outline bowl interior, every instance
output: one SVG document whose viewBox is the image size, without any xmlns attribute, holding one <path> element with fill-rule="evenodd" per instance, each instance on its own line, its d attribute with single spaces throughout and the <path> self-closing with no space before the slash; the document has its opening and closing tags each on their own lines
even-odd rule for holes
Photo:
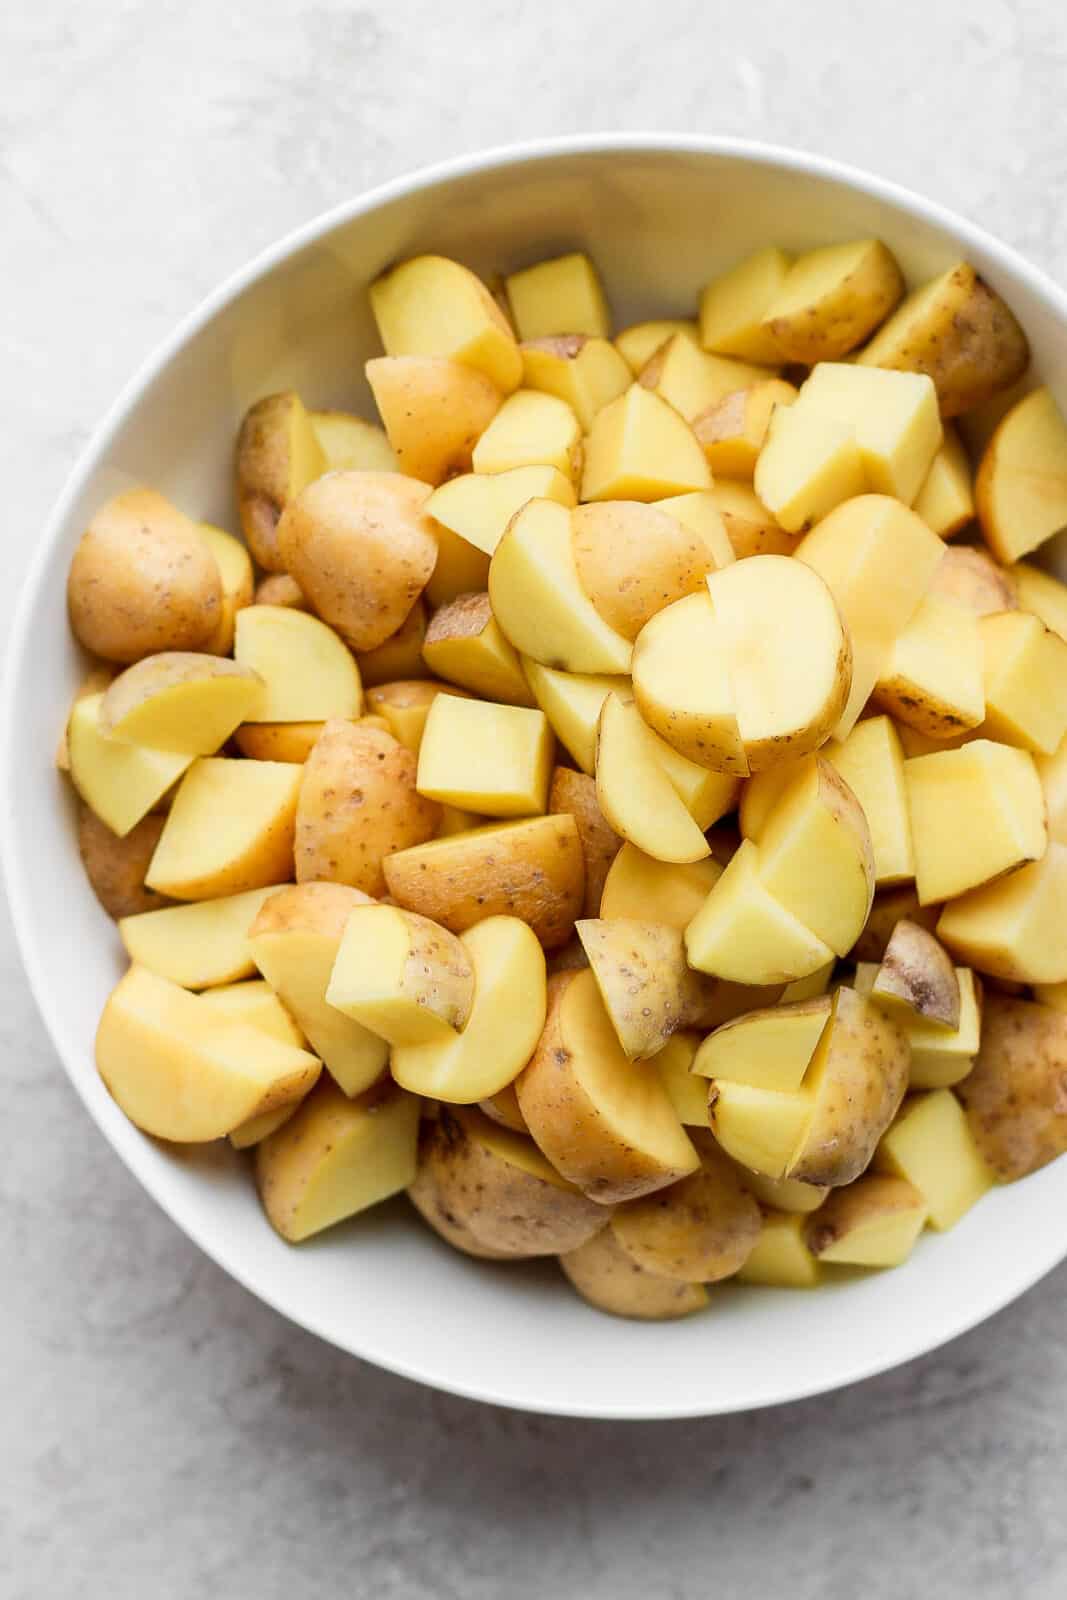
<svg viewBox="0 0 1067 1600">
<path fill-rule="evenodd" d="M 445 1389 L 520 1407 L 581 1415 L 640 1417 L 707 1414 L 774 1403 L 837 1386 L 921 1353 L 993 1312 L 1050 1268 L 1066 1249 L 1067 1162 L 988 1198 L 947 1238 L 927 1236 L 903 1270 L 840 1282 L 817 1294 L 731 1289 L 718 1294 L 712 1313 L 679 1324 L 635 1325 L 596 1314 L 572 1296 L 552 1265 L 489 1267 L 454 1254 L 423 1229 L 400 1201 L 295 1250 L 280 1242 L 262 1218 L 243 1160 L 225 1148 L 183 1151 L 145 1139 L 118 1112 L 94 1072 L 92 1042 L 101 1005 L 122 968 L 118 938 L 84 880 L 73 839 L 71 803 L 50 756 L 82 667 L 65 616 L 65 568 L 87 517 L 100 501 L 136 481 L 156 485 L 191 513 L 233 528 L 232 440 L 246 405 L 271 389 L 294 386 L 317 407 L 338 405 L 370 413 L 361 362 L 378 351 L 364 287 L 392 259 L 427 248 L 456 256 L 487 275 L 571 246 L 590 250 L 605 278 L 619 325 L 640 316 L 690 313 L 703 282 L 755 246 L 773 241 L 791 249 L 874 233 L 886 238 L 912 280 L 931 274 L 965 253 L 1008 298 L 1030 334 L 1037 373 L 1067 400 L 1067 303 L 1037 272 L 966 224 L 872 180 L 803 158 L 708 142 L 622 139 L 580 142 L 461 162 L 378 192 L 286 242 L 213 297 L 134 381 L 95 437 L 44 538 L 12 639 L 4 736 L 6 859 L 17 931 L 35 993 L 64 1064 L 90 1111 L 115 1148 L 171 1217 L 228 1271 L 280 1311 L 352 1353 Z"/>
</svg>

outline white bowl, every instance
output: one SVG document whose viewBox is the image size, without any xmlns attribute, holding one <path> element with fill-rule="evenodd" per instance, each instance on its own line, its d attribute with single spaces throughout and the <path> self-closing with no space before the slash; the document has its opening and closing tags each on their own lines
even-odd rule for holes
<svg viewBox="0 0 1067 1600">
<path fill-rule="evenodd" d="M 295 386 L 317 405 L 367 406 L 360 366 L 376 345 L 364 287 L 389 261 L 427 248 L 455 255 L 487 274 L 567 247 L 587 247 L 603 272 L 620 323 L 643 316 L 691 313 L 699 286 L 752 248 L 772 241 L 793 249 L 870 234 L 885 238 L 915 280 L 967 255 L 1019 314 L 1034 347 L 1036 370 L 1067 400 L 1067 297 L 1037 271 L 975 226 L 886 182 L 814 157 L 726 140 L 630 135 L 568 139 L 463 158 L 388 185 L 321 218 L 266 252 L 208 299 L 143 367 L 97 430 L 41 539 L 13 630 L 2 728 L 4 855 L 14 922 L 32 988 L 62 1061 L 91 1114 L 122 1159 L 178 1225 L 236 1279 L 286 1316 L 357 1356 L 448 1391 L 529 1410 L 586 1416 L 644 1418 L 714 1414 L 783 1402 L 846 1384 L 926 1352 L 996 1312 L 1050 1270 L 1067 1251 L 1067 1161 L 987 1198 L 947 1237 L 926 1236 L 906 1268 L 840 1283 L 816 1293 L 725 1289 L 708 1314 L 674 1325 L 625 1323 L 587 1309 L 549 1264 L 503 1268 L 475 1263 L 447 1250 L 398 1202 L 293 1250 L 265 1224 L 243 1161 L 223 1147 L 178 1154 L 141 1135 L 116 1109 L 93 1068 L 93 1036 L 100 1008 L 122 965 L 117 937 L 84 879 L 73 837 L 70 793 L 52 768 L 52 751 L 82 665 L 66 624 L 65 579 L 69 557 L 92 509 L 135 481 L 156 485 L 191 513 L 233 527 L 231 473 L 233 432 L 248 403 L 272 389 Z"/>
</svg>

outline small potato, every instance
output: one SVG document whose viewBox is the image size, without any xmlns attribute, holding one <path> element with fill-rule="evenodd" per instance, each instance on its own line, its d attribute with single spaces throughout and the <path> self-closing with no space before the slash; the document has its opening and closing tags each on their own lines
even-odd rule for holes
<svg viewBox="0 0 1067 1600">
<path fill-rule="evenodd" d="M 998 612 L 1016 609 L 1018 604 L 1015 586 L 1009 572 L 998 565 L 985 550 L 965 545 L 957 545 L 947 548 L 931 582 L 929 594 L 957 603 L 980 617 Z"/>
<path fill-rule="evenodd" d="M 606 821 L 597 802 L 595 779 L 566 767 L 555 767 L 551 781 L 548 806 L 549 813 L 572 815 L 575 820 L 585 862 L 585 896 L 583 914 L 586 918 L 599 916 L 603 887 L 610 867 L 623 842 Z"/>
<path fill-rule="evenodd" d="M 295 857 L 297 882 L 328 881 L 346 884 L 378 897 L 387 887 L 381 864 L 386 856 L 432 838 L 440 821 L 440 806 L 416 793 L 416 764 L 413 756 L 386 733 L 334 718 L 327 722 L 305 765 L 296 814 Z"/>
<path fill-rule="evenodd" d="M 365 372 L 401 472 L 436 486 L 457 473 L 471 470 L 473 448 L 502 406 L 503 395 L 484 373 L 460 362 L 440 357 L 410 355 L 377 357 L 365 363 Z"/>
<path fill-rule="evenodd" d="M 296 581 L 286 573 L 272 573 L 260 581 L 254 593 L 254 604 L 280 606 L 305 611 L 309 609 L 307 600 Z"/>
<path fill-rule="evenodd" d="M 628 1203 L 616 1212 L 612 1225 L 617 1244 L 645 1271 L 684 1282 L 709 1283 L 730 1277 L 742 1267 L 759 1238 L 762 1224 L 760 1209 L 754 1197 L 746 1190 L 734 1164 L 707 1137 L 700 1140 L 701 1169 L 658 1193 Z"/>
<path fill-rule="evenodd" d="M 74 553 L 68 577 L 68 601 L 71 625 L 76 638 L 92 653 L 110 662 L 133 663 L 157 651 L 193 651 L 205 648 L 215 635 L 222 616 L 223 592 L 218 566 L 195 525 L 156 491 L 136 488 L 114 498 L 97 511 Z"/>
<path fill-rule="evenodd" d="M 1067 1012 L 992 992 L 986 994 L 979 1051 L 972 1071 L 955 1087 L 980 1153 L 997 1178 L 1005 1182 L 1021 1179 L 1067 1151 Z"/>
<path fill-rule="evenodd" d="M 250 408 L 242 422 L 236 446 L 236 492 L 242 531 L 257 564 L 268 572 L 285 571 L 277 540 L 277 525 L 284 507 L 308 484 L 327 470 L 327 461 L 308 414 L 298 395 L 290 391 L 265 397 Z"/>
<path fill-rule="evenodd" d="M 646 1271 L 621 1247 L 609 1226 L 577 1249 L 560 1256 L 560 1266 L 577 1292 L 594 1307 L 615 1315 L 642 1320 L 674 1320 L 706 1308 L 708 1300 L 707 1291 L 701 1284 L 672 1280 Z"/>
<path fill-rule="evenodd" d="M 428 1226 L 453 1248 L 472 1257 L 490 1260 L 523 1259 L 526 1253 L 493 1249 L 479 1242 L 469 1228 L 452 1213 L 441 1194 L 433 1172 L 425 1160 L 424 1152 L 430 1141 L 434 1126 L 432 1122 L 424 1127 L 420 1143 L 419 1166 L 415 1179 L 407 1190 L 408 1198 Z"/>
<path fill-rule="evenodd" d="M 474 1108 L 444 1108 L 429 1132 L 425 1159 L 444 1207 L 482 1245 L 508 1254 L 553 1255 L 579 1247 L 607 1225 L 613 1208 L 596 1204 L 559 1176 L 530 1139 L 499 1126 Z"/>
<path fill-rule="evenodd" d="M 128 916 L 158 909 L 170 903 L 167 898 L 147 888 L 144 879 L 165 821 L 162 815 L 147 815 L 120 839 L 84 803 L 80 803 L 78 817 L 78 847 L 90 884 L 104 910 L 115 920 Z"/>
<path fill-rule="evenodd" d="M 334 473 L 313 483 L 287 506 L 277 526 L 278 548 L 287 570 L 300 586 L 315 613 L 336 629 L 356 651 L 371 651 L 400 629 L 433 571 L 438 554 L 432 522 L 423 510 L 430 486 L 400 475 L 354 471 Z"/>
<path fill-rule="evenodd" d="M 650 618 L 672 602 L 701 589 L 707 572 L 716 567 L 705 541 L 680 521 L 655 508 L 637 501 L 607 500 L 577 508 L 572 514 L 572 544 L 579 581 L 602 619 L 632 643 Z"/>
</svg>

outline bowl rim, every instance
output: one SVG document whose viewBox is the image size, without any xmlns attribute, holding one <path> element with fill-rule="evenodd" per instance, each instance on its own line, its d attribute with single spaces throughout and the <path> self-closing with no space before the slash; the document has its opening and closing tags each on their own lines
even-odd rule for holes
<svg viewBox="0 0 1067 1600">
<path fill-rule="evenodd" d="M 18 951 L 45 1031 L 73 1087 L 104 1138 L 155 1203 L 217 1266 L 279 1315 L 335 1347 L 394 1374 L 467 1399 L 539 1414 L 610 1420 L 667 1420 L 741 1412 L 754 1407 L 742 1397 L 715 1406 L 620 1404 L 590 1409 L 579 1404 L 546 1405 L 492 1387 L 443 1379 L 426 1364 L 391 1359 L 388 1351 L 367 1351 L 340 1340 L 314 1318 L 299 1314 L 268 1286 L 253 1283 L 223 1242 L 177 1216 L 162 1196 L 138 1144 L 124 1149 L 96 1114 L 50 1016 L 47 965 L 33 933 L 29 882 L 15 848 L 11 783 L 17 752 L 17 688 L 52 550 L 76 500 L 111 441 L 153 380 L 218 312 L 283 261 L 339 227 L 394 200 L 445 182 L 517 164 L 591 155 L 669 154 L 723 157 L 809 175 L 845 185 L 946 232 L 1017 277 L 1067 325 L 1067 294 L 1048 274 L 969 219 L 907 187 L 830 156 L 739 137 L 653 131 L 610 131 L 535 138 L 477 149 L 411 170 L 324 210 L 261 249 L 207 293 L 139 363 L 82 447 L 52 508 L 22 582 L 9 632 L 0 703 L 0 860 Z M 1014 1276 L 1005 1273 L 980 1308 L 964 1311 L 937 1332 L 905 1338 L 890 1357 L 879 1355 L 852 1363 L 841 1380 L 783 1383 L 758 1408 L 776 1406 L 840 1390 L 937 1350 L 998 1313 L 1036 1284 L 1067 1256 L 1067 1232 L 1061 1246 Z"/>
</svg>

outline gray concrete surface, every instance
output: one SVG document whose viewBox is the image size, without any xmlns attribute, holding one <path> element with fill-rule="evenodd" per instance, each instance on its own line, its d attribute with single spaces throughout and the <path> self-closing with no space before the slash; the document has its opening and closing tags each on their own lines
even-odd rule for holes
<svg viewBox="0 0 1067 1600">
<path fill-rule="evenodd" d="M 0 1592 L 7 1600 L 374 1597 L 379 1600 L 678 1597 L 906 1600 L 1059 1600 L 1067 1590 L 1067 1529 L 1064 1522 L 1067 1273 L 1058 1272 L 1012 1309 L 939 1355 L 830 1399 L 726 1421 L 647 1426 L 550 1422 L 448 1399 L 350 1361 L 291 1328 L 220 1275 L 154 1208 L 112 1156 L 69 1091 L 27 995 L 6 922 L 0 930 L 0 1049 L 6 1154 L 0 1167 Z M 142 356 L 218 279 L 283 231 L 366 185 L 438 156 L 537 133 L 615 127 L 737 132 L 834 153 L 926 191 L 984 222 L 1062 278 L 1067 276 L 1067 15 L 1051 0 L 692 3 L 541 4 L 231 0 L 34 0 L 0 12 L 0 484 L 0 630 L 40 524 L 91 425 Z"/>
</svg>

